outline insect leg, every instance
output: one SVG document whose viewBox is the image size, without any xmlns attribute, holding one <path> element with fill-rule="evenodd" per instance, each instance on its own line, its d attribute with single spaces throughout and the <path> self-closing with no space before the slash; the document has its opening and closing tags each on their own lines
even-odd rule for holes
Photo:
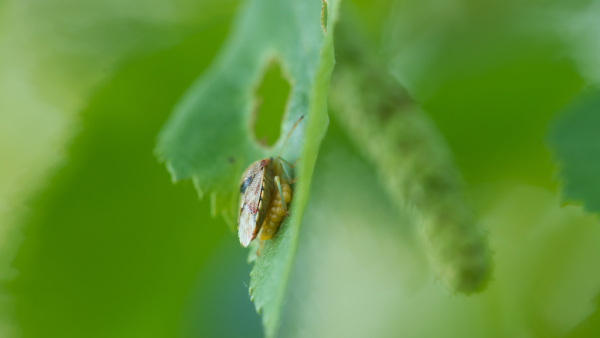
<svg viewBox="0 0 600 338">
<path fill-rule="evenodd" d="M 276 161 L 275 159 L 276 165 L 276 169 L 275 173 L 288 181 L 292 181 L 292 176 L 294 172 L 293 168 L 295 167 L 287 161 L 281 158 L 282 157 L 277 157 Z"/>
<path fill-rule="evenodd" d="M 263 248 L 264 241 L 260 240 L 259 240 L 260 245 L 256 252 L 256 255 L 257 257 L 260 256 L 260 252 L 262 251 L 262 246 Z"/>
<path fill-rule="evenodd" d="M 295 168 L 300 160 L 302 158 L 298 157 L 294 162 L 293 164 L 287 161 L 282 158 L 280 158 L 282 162 L 283 162 L 289 166 L 287 167 L 294 168 Z"/>
<path fill-rule="evenodd" d="M 280 196 L 282 207 L 285 213 L 287 214 L 287 208 L 286 203 L 283 197 L 283 192 L 282 190 L 279 176 L 275 176 L 275 179 L 274 179 L 278 189 L 278 192 Z"/>
<path fill-rule="evenodd" d="M 289 182 L 293 182 L 292 176 L 293 170 L 294 165 L 291 164 L 285 160 L 279 157 L 277 160 L 278 162 L 278 166 L 281 166 L 281 175 Z"/>
<path fill-rule="evenodd" d="M 293 168 L 298 164 L 298 163 L 300 159 L 300 157 L 298 157 L 294 163 L 294 164 L 290 166 Z"/>
<path fill-rule="evenodd" d="M 291 183 L 293 180 L 290 174 L 291 169 L 286 167 L 288 166 L 284 163 L 282 166 L 283 170 L 283 172 L 287 181 Z"/>
<path fill-rule="evenodd" d="M 285 139 L 278 155 L 278 157 L 280 156 L 283 150 L 284 150 L 288 140 L 292 133 L 299 123 L 304 117 L 304 115 L 302 115 L 295 123 L 288 133 Z"/>
</svg>

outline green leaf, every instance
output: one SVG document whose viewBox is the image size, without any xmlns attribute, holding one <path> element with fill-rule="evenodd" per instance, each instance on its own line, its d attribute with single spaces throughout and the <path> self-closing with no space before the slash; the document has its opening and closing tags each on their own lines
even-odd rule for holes
<svg viewBox="0 0 600 338">
<path fill-rule="evenodd" d="M 579 202 L 583 204 L 585 210 L 592 213 L 600 213 L 600 129 L 600 90 L 594 89 L 577 98 L 574 103 L 561 114 L 550 130 L 548 139 L 560 168 L 559 175 L 562 185 L 562 199 L 566 202 Z"/>
<path fill-rule="evenodd" d="M 267 338 L 275 336 L 279 325 L 280 310 L 285 298 L 290 270 L 293 263 L 302 215 L 307 202 L 312 173 L 319 146 L 328 124 L 327 109 L 327 94 L 330 75 L 334 65 L 332 35 L 339 1 L 329 1 L 327 34 L 321 27 L 322 2 L 316 1 L 249 0 L 242 8 L 227 42 L 212 65 L 189 90 L 179 103 L 170 119 L 159 135 L 156 153 L 160 160 L 165 161 L 174 181 L 192 178 L 200 195 L 210 191 L 214 214 L 220 212 L 230 221 L 237 218 L 238 189 L 239 178 L 243 170 L 254 161 L 276 155 L 281 148 L 283 140 L 278 140 L 272 148 L 262 148 L 252 136 L 251 127 L 253 119 L 253 92 L 269 62 L 276 59 L 291 80 L 292 88 L 287 111 L 284 117 L 281 134 L 285 135 L 301 115 L 306 117 L 293 134 L 281 156 L 292 162 L 300 158 L 296 172 L 298 177 L 289 218 L 284 221 L 277 235 L 265 244 L 252 272 L 250 291 L 257 310 L 261 312 Z"/>
</svg>

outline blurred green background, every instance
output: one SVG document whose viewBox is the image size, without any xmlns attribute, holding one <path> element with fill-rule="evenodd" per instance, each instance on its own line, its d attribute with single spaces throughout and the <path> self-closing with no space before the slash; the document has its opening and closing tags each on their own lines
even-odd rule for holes
<svg viewBox="0 0 600 338">
<path fill-rule="evenodd" d="M 208 198 L 199 201 L 190 181 L 173 185 L 167 172 L 152 154 L 156 135 L 180 96 L 217 54 L 239 5 L 238 1 L 146 1 L 0 0 L 0 280 L 0 337 L 262 337 L 261 324 L 247 293 L 250 266 L 242 249 L 221 218 L 211 218 Z M 286 336 L 427 337 L 451 336 L 464 337 L 600 337 L 600 317 L 597 312 L 600 275 L 598 267 L 600 231 L 597 219 L 575 206 L 561 207 L 556 168 L 544 139 L 549 122 L 583 89 L 600 81 L 600 1 L 560 1 L 356 0 L 343 2 L 389 62 L 389 70 L 427 110 L 446 139 L 471 190 L 473 202 L 488 229 L 497 264 L 496 279 L 484 294 L 470 298 L 450 297 L 433 279 L 417 249 L 410 241 L 414 228 L 393 228 L 396 214 L 369 173 L 373 171 L 353 148 L 334 118 L 320 154 L 306 217 L 312 224 L 303 230 L 283 325 Z M 257 121 L 256 136 L 272 144 L 279 136 L 279 121 L 286 91 L 275 68 L 259 91 L 265 101 Z M 334 193 L 349 185 L 355 193 L 341 198 Z M 367 204 L 372 213 L 355 213 Z"/>
</svg>

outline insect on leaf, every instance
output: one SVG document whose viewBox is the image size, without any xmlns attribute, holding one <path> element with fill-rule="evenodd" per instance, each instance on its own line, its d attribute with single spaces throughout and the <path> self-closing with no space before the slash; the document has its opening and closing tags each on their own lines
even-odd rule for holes
<svg viewBox="0 0 600 338">
<path fill-rule="evenodd" d="M 330 75 L 333 68 L 333 50 L 332 29 L 339 1 L 330 0 L 326 7 L 319 1 L 293 0 L 289 1 L 271 0 L 249 0 L 242 7 L 227 41 L 209 69 L 194 83 L 175 108 L 173 113 L 159 135 L 156 153 L 160 160 L 164 161 L 174 180 L 193 179 L 200 196 L 210 194 L 214 214 L 221 213 L 234 226 L 237 216 L 240 176 L 245 168 L 254 161 L 276 155 L 282 146 L 282 137 L 270 148 L 263 147 L 253 138 L 252 128 L 255 106 L 253 94 L 267 66 L 274 60 L 278 61 L 292 86 L 286 112 L 283 119 L 281 135 L 285 135 L 302 115 L 306 117 L 292 134 L 281 156 L 292 163 L 300 158 L 296 171 L 297 180 L 289 217 L 285 219 L 276 235 L 264 245 L 251 274 L 250 293 L 257 309 L 261 314 L 267 337 L 275 336 L 293 262 L 301 217 L 307 202 L 311 177 L 319 146 L 328 124 L 326 101 Z M 329 11 L 327 34 L 321 25 L 322 7 Z"/>
</svg>

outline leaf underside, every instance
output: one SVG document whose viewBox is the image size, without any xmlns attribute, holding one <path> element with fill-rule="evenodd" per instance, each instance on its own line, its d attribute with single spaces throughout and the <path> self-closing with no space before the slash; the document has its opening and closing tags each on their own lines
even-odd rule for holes
<svg viewBox="0 0 600 338">
<path fill-rule="evenodd" d="M 174 180 L 193 179 L 200 197 L 210 192 L 213 213 L 220 213 L 233 224 L 237 220 L 238 186 L 240 174 L 253 161 L 276 155 L 284 142 L 282 137 L 270 148 L 261 147 L 253 136 L 252 127 L 256 102 L 253 95 L 267 66 L 275 59 L 279 63 L 292 84 L 288 105 L 282 123 L 281 135 L 285 135 L 302 115 L 306 117 L 291 136 L 281 156 L 291 162 L 300 159 L 296 172 L 298 179 L 290 209 L 290 216 L 282 224 L 278 233 L 264 245 L 251 274 L 250 293 L 257 309 L 261 313 L 266 336 L 271 338 L 277 334 L 281 309 L 287 288 L 289 275 L 294 258 L 299 227 L 308 196 L 312 173 L 319 146 L 328 124 L 326 101 L 330 75 L 334 65 L 332 33 L 339 1 L 328 1 L 328 33 L 324 33 L 321 23 L 321 11 L 323 7 L 320 1 L 249 0 L 241 9 L 228 39 L 211 66 L 188 90 L 159 134 L 156 151 L 159 160 L 164 161 Z"/>
</svg>

